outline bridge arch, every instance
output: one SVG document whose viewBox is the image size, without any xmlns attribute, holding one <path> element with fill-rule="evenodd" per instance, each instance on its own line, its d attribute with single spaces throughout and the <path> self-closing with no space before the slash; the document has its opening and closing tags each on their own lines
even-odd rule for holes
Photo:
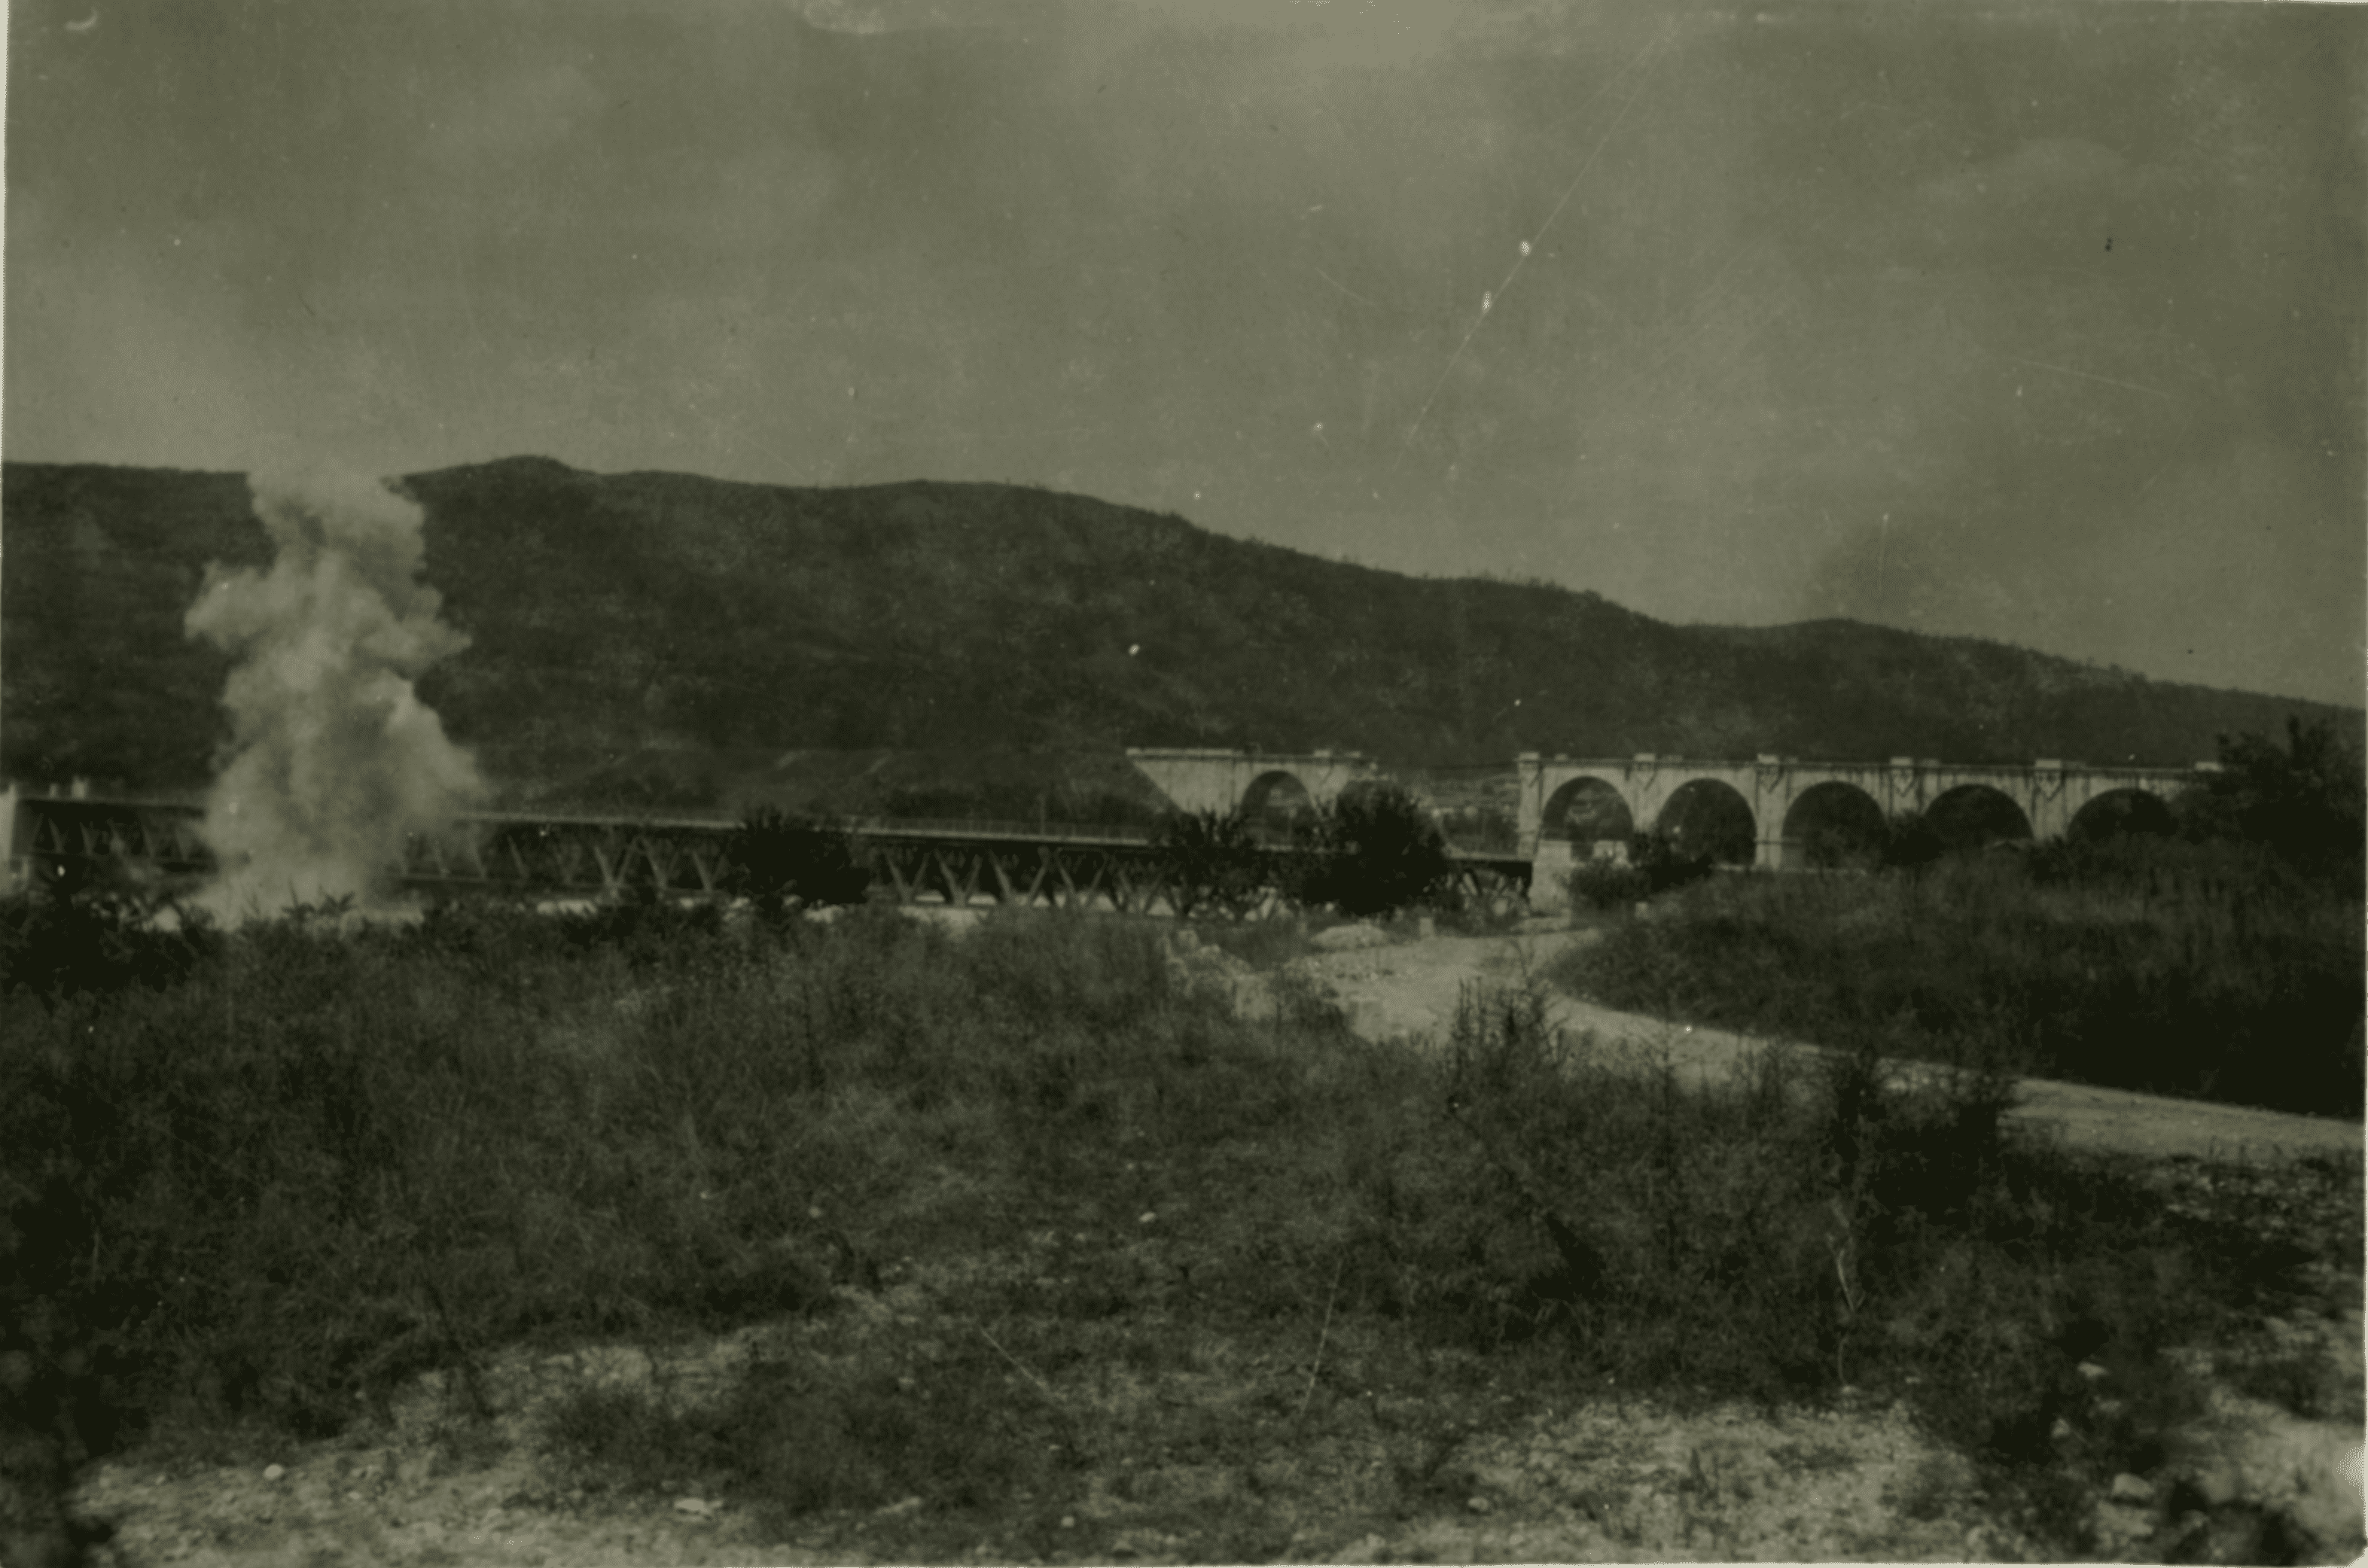
<svg viewBox="0 0 2368 1568">
<path fill-rule="evenodd" d="M 1748 801 L 1735 787 L 1718 778 L 1698 778 L 1673 790 L 1656 819 L 1655 831 L 1670 841 L 1682 856 L 1706 855 L 1720 864 L 1753 865 L 1757 853 L 1757 821 Z"/>
<path fill-rule="evenodd" d="M 1313 821 L 1317 812 L 1315 799 L 1298 775 L 1284 769 L 1270 769 L 1257 776 L 1243 789 L 1239 810 L 1244 820 L 1264 832 L 1287 835 Z"/>
<path fill-rule="evenodd" d="M 2002 841 L 2032 841 L 2035 836 L 2032 823 L 2021 805 L 2002 790 L 1986 784 L 1964 784 L 1941 792 L 1926 808 L 1923 818 L 1947 850 L 1979 849 Z"/>
<path fill-rule="evenodd" d="M 1623 846 L 1635 831 L 1634 812 L 1616 787 L 1600 777 L 1588 776 L 1569 780 L 1557 789 L 1543 808 L 1541 830 L 1543 838 L 1570 842 L 1574 846 L 1611 842 Z"/>
<path fill-rule="evenodd" d="M 1887 830 L 1884 811 L 1872 795 L 1856 784 L 1829 779 L 1802 791 L 1787 811 L 1782 827 L 1783 869 L 1868 869 L 1881 863 Z"/>
<path fill-rule="evenodd" d="M 2169 835 L 2176 826 L 2170 806 L 2157 792 L 2139 787 L 2126 787 L 2101 792 L 2078 809 L 2068 824 L 2064 836 L 2072 839 L 2100 839 L 2136 834 Z"/>
</svg>

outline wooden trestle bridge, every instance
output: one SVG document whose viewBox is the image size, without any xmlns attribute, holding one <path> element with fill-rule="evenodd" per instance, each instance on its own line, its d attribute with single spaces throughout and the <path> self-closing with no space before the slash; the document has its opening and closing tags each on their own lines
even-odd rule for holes
<svg viewBox="0 0 2368 1568">
<path fill-rule="evenodd" d="M 1147 834 L 1117 827 L 858 819 L 835 824 L 852 834 L 871 863 L 874 887 L 910 905 L 1043 907 L 1139 914 L 1192 914 L 1193 894 Z M 733 821 L 484 813 L 461 817 L 449 835 L 411 839 L 392 881 L 404 890 L 432 897 L 482 895 L 543 900 L 726 896 Z M 10 869 L 26 878 L 117 876 L 167 886 L 196 883 L 213 874 L 214 859 L 199 833 L 202 811 L 188 803 L 34 796 L 17 799 L 7 838 Z M 1452 889 L 1468 907 L 1499 910 L 1527 902 L 1531 865 L 1526 856 L 1456 853 Z M 1293 915 L 1298 909 L 1278 875 L 1249 913 L 1258 915 Z M 1280 847 L 1272 852 L 1277 869 L 1318 852 Z"/>
</svg>

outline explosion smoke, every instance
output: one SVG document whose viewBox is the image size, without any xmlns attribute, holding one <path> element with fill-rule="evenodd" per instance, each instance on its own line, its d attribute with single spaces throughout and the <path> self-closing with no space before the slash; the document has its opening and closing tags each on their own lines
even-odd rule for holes
<svg viewBox="0 0 2368 1568">
<path fill-rule="evenodd" d="M 448 830 L 456 812 L 484 799 L 485 788 L 472 756 L 448 741 L 438 715 L 418 701 L 412 682 L 430 665 L 467 647 L 469 637 L 438 621 L 440 596 L 423 580 L 423 510 L 376 481 L 308 474 L 300 478 L 250 478 L 256 511 L 278 547 L 269 573 L 211 564 L 185 630 L 226 650 L 235 661 L 222 698 L 233 728 L 227 759 L 210 793 L 202 833 L 222 870 L 199 902 L 229 919 L 349 895 L 365 907 L 382 899 L 407 835 Z"/>
</svg>

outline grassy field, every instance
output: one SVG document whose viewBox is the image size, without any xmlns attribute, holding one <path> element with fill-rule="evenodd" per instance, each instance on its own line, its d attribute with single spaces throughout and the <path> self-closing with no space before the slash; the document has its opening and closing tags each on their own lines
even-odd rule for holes
<svg viewBox="0 0 2368 1568">
<path fill-rule="evenodd" d="M 490 1415 L 490 1368 L 508 1350 L 628 1341 L 658 1349 L 755 1323 L 780 1330 L 711 1399 L 590 1381 L 557 1403 L 539 1440 L 591 1493 L 665 1496 L 690 1485 L 754 1511 L 771 1541 L 838 1558 L 1319 1560 L 1382 1528 L 1468 1506 L 1459 1444 L 1614 1398 L 1801 1405 L 1894 1399 L 1974 1462 L 1978 1505 L 2063 1551 L 2083 1546 L 2089 1495 L 2119 1471 L 2157 1465 L 2201 1396 L 2180 1345 L 2237 1345 L 2248 1323 L 2322 1294 L 2328 1262 L 2355 1267 L 2361 1243 L 2257 1204 L 2184 1212 L 2132 1169 L 2083 1161 L 2001 1131 L 2002 1085 L 1977 1074 L 1903 1090 L 1869 1053 L 1815 1072 L 1781 1054 L 1708 1089 L 1559 1032 L 1541 990 L 1469 994 L 1449 1040 L 1370 1046 L 1304 991 L 1251 1019 L 1184 976 L 1156 928 L 1118 920 L 998 915 L 960 939 L 876 904 L 780 930 L 655 907 L 544 920 L 493 908 L 445 908 L 411 928 L 359 928 L 317 910 L 224 934 L 161 932 L 120 911 L 15 905 L 0 924 L 9 970 L 0 1057 L 0 1360 L 8 1386 L 0 1464 L 19 1513 L 39 1513 L 87 1460 L 142 1441 L 218 1455 L 382 1420 L 400 1392 L 437 1371 L 457 1430 Z M 2317 1364 L 2282 1371 L 2296 1400 L 2326 1398 Z"/>
<path fill-rule="evenodd" d="M 1565 988 L 1607 1005 L 1779 1037 L 1930 1059 L 1977 1062 L 2012 1072 L 2355 1119 L 2362 1112 L 2362 910 L 2356 883 L 2339 887 L 2296 875 L 2252 846 L 2135 838 L 2123 843 L 1952 858 L 1913 871 L 1810 877 L 1720 877 L 1667 894 L 1645 920 L 1617 923 L 1601 942 L 1570 954 L 1554 978 Z"/>
</svg>

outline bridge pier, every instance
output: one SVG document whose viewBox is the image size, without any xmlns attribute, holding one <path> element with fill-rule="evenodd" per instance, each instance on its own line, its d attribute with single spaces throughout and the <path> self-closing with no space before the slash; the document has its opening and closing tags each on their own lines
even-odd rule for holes
<svg viewBox="0 0 2368 1568">
<path fill-rule="evenodd" d="M 1533 914 L 1558 914 L 1570 907 L 1569 874 L 1578 862 L 1570 841 L 1548 839 L 1537 844 L 1532 855 L 1529 902 Z"/>
</svg>

